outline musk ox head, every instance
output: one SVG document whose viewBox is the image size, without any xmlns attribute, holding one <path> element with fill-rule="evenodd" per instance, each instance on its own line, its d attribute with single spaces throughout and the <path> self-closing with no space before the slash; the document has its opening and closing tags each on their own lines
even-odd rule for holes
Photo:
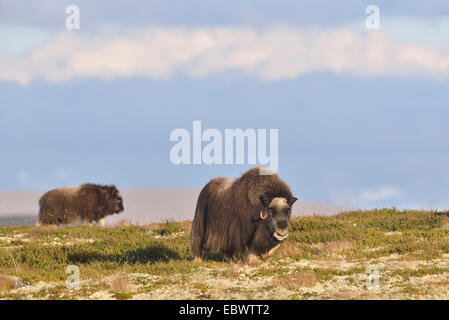
<svg viewBox="0 0 449 320">
<path fill-rule="evenodd" d="M 109 210 L 114 214 L 119 214 L 123 212 L 124 210 L 123 199 L 121 195 L 119 190 L 114 185 L 110 185 L 108 186 L 104 186 L 102 189 L 104 198 L 106 201 Z"/>
<path fill-rule="evenodd" d="M 267 221 L 266 225 L 270 234 L 274 240 L 281 242 L 285 240 L 288 236 L 289 220 L 291 216 L 291 210 L 292 206 L 297 199 L 298 198 L 292 197 L 287 198 L 281 197 L 275 197 L 270 201 L 264 196 L 259 196 L 263 206 L 263 209 L 260 213 L 260 219 Z"/>
</svg>

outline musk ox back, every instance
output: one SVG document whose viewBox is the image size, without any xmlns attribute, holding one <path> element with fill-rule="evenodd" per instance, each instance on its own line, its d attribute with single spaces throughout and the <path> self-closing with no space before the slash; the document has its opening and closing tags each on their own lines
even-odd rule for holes
<svg viewBox="0 0 449 320">
<path fill-rule="evenodd" d="M 40 208 L 37 226 L 50 224 L 54 225 L 65 224 L 97 222 L 104 226 L 105 217 L 114 214 L 118 214 L 124 211 L 123 200 L 118 189 L 113 185 L 107 185 L 86 184 L 76 187 L 66 187 L 49 191 L 41 197 L 39 202 Z"/>
<path fill-rule="evenodd" d="M 237 258 L 247 253 L 250 263 L 257 259 L 257 255 L 263 258 L 270 255 L 288 236 L 288 227 L 292 205 L 297 199 L 293 197 L 289 186 L 275 174 L 266 175 L 268 168 L 256 167 L 249 170 L 238 179 L 230 178 L 217 178 L 210 181 L 201 191 L 197 203 L 190 240 L 191 248 L 195 260 L 201 261 L 203 253 L 212 251 L 224 253 L 228 258 Z"/>
</svg>

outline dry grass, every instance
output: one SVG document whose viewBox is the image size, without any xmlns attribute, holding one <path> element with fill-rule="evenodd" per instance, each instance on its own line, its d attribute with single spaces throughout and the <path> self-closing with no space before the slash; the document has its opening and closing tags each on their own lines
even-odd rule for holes
<svg viewBox="0 0 449 320">
<path fill-rule="evenodd" d="M 301 287 L 310 287 L 314 286 L 318 279 L 317 275 L 315 273 L 307 271 L 302 271 L 298 272 L 295 272 L 291 274 L 286 274 L 281 276 L 278 281 L 280 285 L 290 290 L 294 290 Z"/>
<path fill-rule="evenodd" d="M 301 243 L 293 242 L 285 242 L 278 251 L 280 256 L 287 256 L 291 257 L 298 256 L 302 256 L 305 252 L 303 245 Z"/>
<path fill-rule="evenodd" d="M 234 262 L 228 266 L 213 271 L 214 276 L 216 276 L 220 278 L 229 278 L 234 279 L 239 277 L 241 273 L 240 274 L 241 269 L 244 265 L 244 264 L 240 262 Z"/>
<path fill-rule="evenodd" d="M 348 240 L 339 240 L 341 241 L 321 242 L 313 244 L 307 244 L 296 242 L 288 241 L 282 245 L 279 251 L 279 256 L 286 256 L 294 258 L 305 258 L 310 255 L 315 256 L 321 256 L 330 254 L 335 253 L 340 253 L 348 251 L 354 248 L 354 241 Z"/>
<path fill-rule="evenodd" d="M 326 243 L 321 243 L 316 245 L 321 249 L 322 253 L 337 253 L 349 250 L 353 248 L 354 242 L 352 241 L 347 240 L 344 240 L 340 241 L 334 241 Z"/>
<path fill-rule="evenodd" d="M 123 275 L 114 275 L 104 280 L 107 285 L 112 291 L 122 293 L 129 293 L 132 289 L 132 283 L 127 276 Z"/>
<path fill-rule="evenodd" d="M 114 227 L 118 228 L 131 226 L 132 225 L 131 221 L 123 219 L 124 220 L 121 220 L 114 225 Z"/>
<path fill-rule="evenodd" d="M 14 288 L 14 281 L 8 277 L 0 275 L 0 292 L 3 292 L 8 291 Z"/>
<path fill-rule="evenodd" d="M 442 228 L 445 229 L 449 229 L 449 217 L 447 216 L 443 216 L 442 221 L 441 219 L 442 223 Z"/>
</svg>

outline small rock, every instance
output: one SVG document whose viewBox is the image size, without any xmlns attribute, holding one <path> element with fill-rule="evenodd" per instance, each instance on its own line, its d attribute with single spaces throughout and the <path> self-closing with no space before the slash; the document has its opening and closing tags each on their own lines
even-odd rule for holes
<svg viewBox="0 0 449 320">
<path fill-rule="evenodd" d="M 23 280 L 19 278 L 18 278 L 14 281 L 14 285 L 13 289 L 17 289 L 28 286 L 31 286 L 31 283 L 29 281 Z"/>
<path fill-rule="evenodd" d="M 25 280 L 23 280 L 18 277 L 14 276 L 10 276 L 0 275 L 0 280 L 6 281 L 10 283 L 11 283 L 12 289 L 17 289 L 31 285 L 31 283 Z"/>
</svg>

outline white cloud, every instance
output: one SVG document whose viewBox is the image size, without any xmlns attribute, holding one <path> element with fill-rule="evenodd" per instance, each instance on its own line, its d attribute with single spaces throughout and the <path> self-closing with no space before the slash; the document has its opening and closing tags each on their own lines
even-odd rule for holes
<svg viewBox="0 0 449 320">
<path fill-rule="evenodd" d="M 368 202 L 372 202 L 389 200 L 398 196 L 402 193 L 400 189 L 395 187 L 389 186 L 384 186 L 373 189 L 363 190 L 360 197 L 361 201 Z"/>
<path fill-rule="evenodd" d="M 431 19 L 417 19 L 412 17 L 402 16 L 396 16 L 392 17 L 386 17 L 382 19 L 382 30 L 384 30 L 394 39 L 399 39 L 404 40 L 410 43 L 420 44 L 428 46 L 434 46 L 443 45 L 448 43 L 449 25 L 449 17 L 445 16 L 438 17 Z"/>
<path fill-rule="evenodd" d="M 17 179 L 19 183 L 19 184 L 23 185 L 28 183 L 29 181 L 29 176 L 28 172 L 22 169 L 20 169 L 17 174 Z"/>
<path fill-rule="evenodd" d="M 394 186 L 378 186 L 373 188 L 358 190 L 359 191 L 349 190 L 343 190 L 340 188 L 334 191 L 332 196 L 334 203 L 342 205 L 349 208 L 356 208 L 369 209 L 381 206 L 385 206 L 388 201 L 396 198 L 403 195 L 403 191 L 399 188 Z"/>
<path fill-rule="evenodd" d="M 71 176 L 71 170 L 62 168 L 55 170 L 54 174 L 57 178 L 62 180 L 67 178 Z"/>
<path fill-rule="evenodd" d="M 1 25 L 0 23 L 0 53 L 10 54 L 15 55 L 19 55 L 39 46 L 50 37 L 50 32 L 46 30 L 42 29 L 33 28 L 27 27 L 20 27 Z"/>
<path fill-rule="evenodd" d="M 180 73 L 187 74 L 193 77 L 201 77 L 228 70 L 238 70 L 258 77 L 268 81 L 297 77 L 315 71 L 325 71 L 363 75 L 423 75 L 435 77 L 447 77 L 449 73 L 449 45 L 429 47 L 394 40 L 385 33 L 379 32 L 357 32 L 347 28 L 327 30 L 307 30 L 282 26 L 259 31 L 249 28 L 167 28 L 149 28 L 118 34 L 84 36 L 78 33 L 68 31 L 55 35 L 39 47 L 19 56 L 4 53 L 0 55 L 0 80 L 17 82 L 25 84 L 36 78 L 43 78 L 50 81 L 63 81 L 78 77 L 89 77 L 109 79 L 139 76 L 156 79 L 167 78 Z"/>
</svg>

